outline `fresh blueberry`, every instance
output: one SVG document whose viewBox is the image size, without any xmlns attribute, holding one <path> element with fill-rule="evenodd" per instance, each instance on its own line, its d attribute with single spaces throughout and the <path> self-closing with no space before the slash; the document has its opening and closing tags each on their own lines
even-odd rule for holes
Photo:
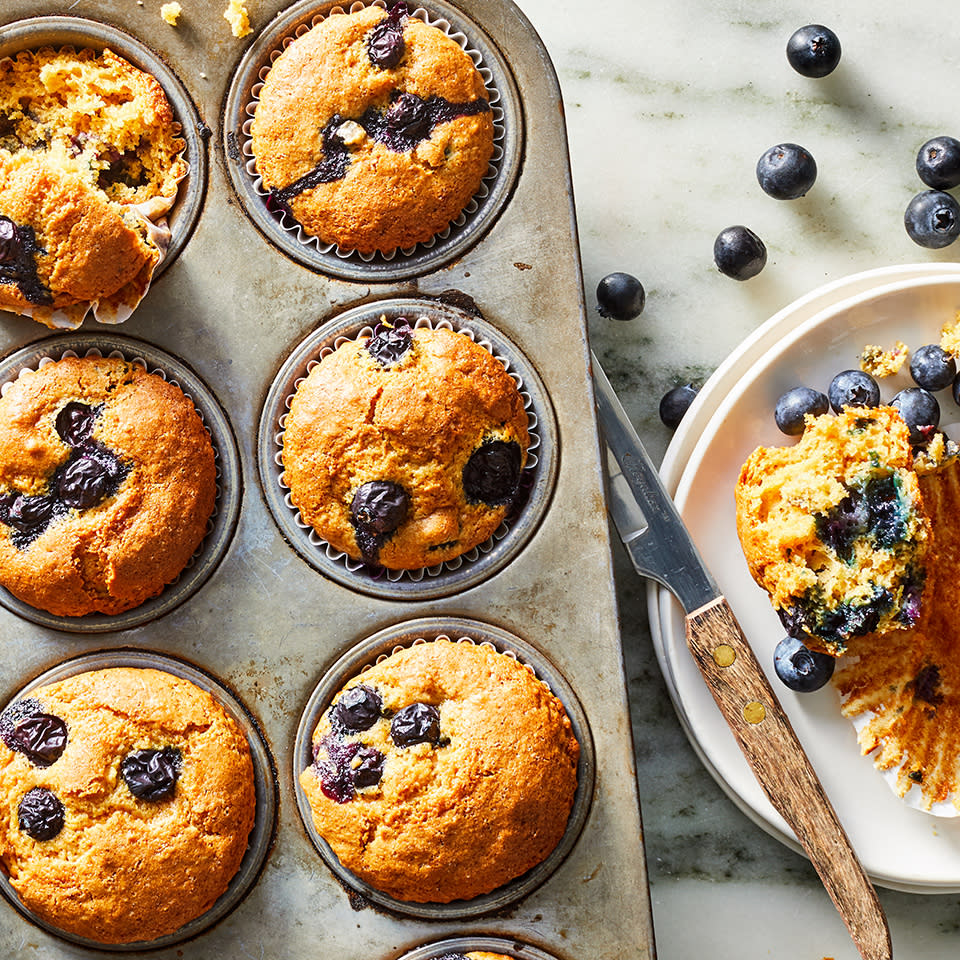
<svg viewBox="0 0 960 960">
<path fill-rule="evenodd" d="M 91 437 L 96 418 L 103 406 L 93 407 L 77 401 L 71 401 L 62 408 L 57 415 L 55 422 L 55 429 L 62 440 L 69 445 L 76 447 L 81 445 Z"/>
<path fill-rule="evenodd" d="M 837 374 L 832 380 L 828 389 L 828 398 L 833 411 L 840 414 L 845 406 L 870 407 L 875 407 L 879 405 L 880 399 L 880 391 L 879 386 L 874 378 L 865 372 L 858 369 L 848 369 Z"/>
<path fill-rule="evenodd" d="M 960 373 L 959 371 L 953 382 L 952 387 L 952 395 L 955 402 L 960 406 Z"/>
<path fill-rule="evenodd" d="M 954 357 L 948 353 L 935 343 L 919 347 L 912 353 L 910 361 L 910 372 L 917 385 L 929 391 L 937 391 L 945 388 L 952 383 L 957 373 L 957 366 Z"/>
<path fill-rule="evenodd" d="M 20 828 L 35 840 L 44 841 L 54 838 L 61 832 L 65 821 L 65 812 L 62 802 L 47 788 L 37 787 L 30 790 L 22 797 L 18 806 L 18 821 Z"/>
<path fill-rule="evenodd" d="M 463 488 L 469 503 L 482 502 L 492 506 L 507 504 L 514 498 L 520 481 L 522 453 L 520 446 L 515 441 L 486 440 L 471 455 L 462 471 Z"/>
<path fill-rule="evenodd" d="M 636 277 L 624 272 L 614 272 L 602 278 L 597 287 L 597 310 L 602 317 L 624 321 L 629 321 L 640 315 L 645 305 L 645 289 Z"/>
<path fill-rule="evenodd" d="M 914 444 L 926 443 L 934 434 L 939 424 L 940 416 L 939 403 L 933 395 L 921 387 L 911 387 L 900 391 L 892 399 L 890 405 L 897 409 L 909 428 L 910 441 Z"/>
<path fill-rule="evenodd" d="M 346 732 L 352 733 L 366 730 L 373 726 L 382 714 L 382 699 L 376 691 L 364 684 L 359 684 L 342 693 L 331 713 L 331 721 L 333 726 L 341 728 Z"/>
<path fill-rule="evenodd" d="M 814 184 L 817 176 L 817 167 L 813 157 L 805 148 L 793 143 L 785 143 L 771 147 L 761 155 L 756 166 L 756 175 L 761 188 L 770 196 L 780 200 L 791 200 L 804 196 Z"/>
<path fill-rule="evenodd" d="M 827 27 L 817 24 L 811 24 L 798 29 L 790 36 L 786 49 L 787 59 L 792 68 L 805 77 L 820 78 L 827 76 L 835 69 L 841 59 L 841 46 L 837 35 Z"/>
<path fill-rule="evenodd" d="M 912 240 L 920 246 L 937 249 L 947 246 L 955 240 L 960 232 L 960 204 L 948 193 L 937 190 L 927 190 L 916 195 L 907 206 L 904 216 L 905 229 Z"/>
<path fill-rule="evenodd" d="M 396 746 L 405 747 L 424 742 L 436 744 L 440 738 L 440 723 L 439 712 L 435 706 L 417 701 L 403 708 L 396 713 L 391 722 L 391 738 Z"/>
<path fill-rule="evenodd" d="M 960 141 L 950 136 L 941 136 L 929 140 L 920 148 L 916 161 L 916 170 L 921 180 L 928 186 L 937 190 L 944 190 L 960 185 Z"/>
<path fill-rule="evenodd" d="M 65 722 L 58 716 L 46 713 L 38 700 L 30 698 L 15 702 L 0 715 L 0 737 L 9 749 L 22 754 L 34 765 L 40 767 L 50 766 L 62 755 L 67 743 L 67 728 Z"/>
<path fill-rule="evenodd" d="M 148 802 L 156 802 L 173 796 L 182 765 L 182 757 L 180 751 L 171 747 L 165 747 L 161 749 L 146 749 L 133 751 L 127 755 L 121 763 L 120 772 L 131 793 L 138 799 Z"/>
<path fill-rule="evenodd" d="M 807 386 L 798 386 L 789 390 L 778 399 L 775 410 L 775 421 L 781 432 L 791 436 L 797 436 L 803 433 L 805 425 L 804 419 L 807 414 L 819 416 L 828 412 L 830 404 L 826 395 Z"/>
<path fill-rule="evenodd" d="M 745 281 L 759 274 L 766 264 L 767 254 L 763 241 L 750 229 L 742 225 L 734 225 L 722 230 L 715 240 L 713 252 L 715 263 L 721 273 L 740 281 Z"/>
<path fill-rule="evenodd" d="M 777 676 L 787 687 L 797 692 L 813 692 L 824 686 L 834 673 L 835 661 L 833 657 L 810 649 L 796 638 L 789 636 L 778 642 L 774 652 L 774 665 Z"/>
<path fill-rule="evenodd" d="M 692 382 L 684 385 L 679 385 L 666 392 L 659 402 L 659 415 L 662 422 L 671 429 L 676 429 L 698 393 Z"/>
</svg>

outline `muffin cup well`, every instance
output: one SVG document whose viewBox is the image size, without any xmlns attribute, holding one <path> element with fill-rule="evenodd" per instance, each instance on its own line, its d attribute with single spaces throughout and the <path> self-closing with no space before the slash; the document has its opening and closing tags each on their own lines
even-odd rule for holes
<svg viewBox="0 0 960 960">
<path fill-rule="evenodd" d="M 186 143 L 183 154 L 189 168 L 188 174 L 180 184 L 173 206 L 166 218 L 171 234 L 166 253 L 154 270 L 152 281 L 156 280 L 175 260 L 187 242 L 200 215 L 207 186 L 207 164 L 205 135 L 209 134 L 183 84 L 162 59 L 137 39 L 111 25 L 77 17 L 59 16 L 44 16 L 18 21 L 4 26 L 0 40 L 0 59 L 45 47 L 61 48 L 71 46 L 78 50 L 89 48 L 99 53 L 108 48 L 140 69 L 154 76 L 163 88 L 179 124 L 179 135 Z"/>
<path fill-rule="evenodd" d="M 54 336 L 20 349 L 0 361 L 0 393 L 20 375 L 68 355 L 121 357 L 178 386 L 193 403 L 210 436 L 215 456 L 217 490 L 214 508 L 205 537 L 183 571 L 156 596 L 121 614 L 90 614 L 80 617 L 57 616 L 25 603 L 0 586 L 0 604 L 24 619 L 45 627 L 73 633 L 92 634 L 129 629 L 142 625 L 168 613 L 192 596 L 212 574 L 225 554 L 236 528 L 240 508 L 242 485 L 239 451 L 226 414 L 209 388 L 184 362 L 145 342 L 117 335 L 76 333 Z"/>
<path fill-rule="evenodd" d="M 0 892 L 21 915 L 49 933 L 75 944 L 101 951 L 121 953 L 170 947 L 196 936 L 221 920 L 234 909 L 253 887 L 264 865 L 275 835 L 278 805 L 278 789 L 274 762 L 256 720 L 245 705 L 223 682 L 194 665 L 171 656 L 152 651 L 121 648 L 94 652 L 70 659 L 35 677 L 18 690 L 2 708 L 26 696 L 30 691 L 82 673 L 116 667 L 150 668 L 164 671 L 189 681 L 211 694 L 243 730 L 250 747 L 255 782 L 256 808 L 254 824 L 240 868 L 226 890 L 208 911 L 172 933 L 152 941 L 117 944 L 104 944 L 63 931 L 35 915 L 23 904 L 4 873 L 0 871 Z"/>
<path fill-rule="evenodd" d="M 554 956 L 536 947 L 515 940 L 489 936 L 468 936 L 447 939 L 419 946 L 403 954 L 398 960 L 438 960 L 451 954 L 466 954 L 476 951 L 481 951 L 504 955 L 515 960 L 557 960 Z"/>
<path fill-rule="evenodd" d="M 407 621 L 380 631 L 350 649 L 331 666 L 312 693 L 300 719 L 293 752 L 293 774 L 298 808 L 307 834 L 321 856 L 339 880 L 376 905 L 401 915 L 436 920 L 476 917 L 505 908 L 541 886 L 572 850 L 588 815 L 592 799 L 596 764 L 592 738 L 584 710 L 564 677 L 535 647 L 501 628 L 465 618 L 443 617 Z M 343 867 L 331 848 L 315 829 L 309 802 L 300 783 L 300 774 L 313 764 L 312 735 L 321 717 L 343 685 L 396 650 L 441 638 L 490 646 L 527 666 L 563 704 L 580 748 L 576 792 L 564 835 L 555 849 L 544 860 L 526 873 L 483 896 L 449 903 L 421 903 L 398 900 L 379 891 Z"/>
<path fill-rule="evenodd" d="M 319 272 L 358 282 L 395 281 L 426 273 L 459 256 L 481 238 L 503 207 L 519 171 L 522 146 L 522 116 L 519 99 L 509 68 L 495 46 L 477 25 L 445 0 L 430 0 L 428 9 L 411 3 L 410 14 L 444 31 L 470 55 L 487 84 L 494 123 L 494 153 L 478 192 L 454 221 L 428 241 L 403 250 L 381 253 L 363 254 L 324 243 L 304 231 L 290 215 L 267 208 L 268 191 L 262 186 L 253 156 L 250 130 L 260 88 L 273 62 L 291 42 L 327 16 L 352 11 L 369 5 L 361 0 L 350 3 L 318 3 L 314 0 L 303 0 L 279 15 L 249 49 L 235 75 L 226 101 L 224 124 L 225 147 L 231 181 L 247 214 L 266 237 L 288 256 Z M 385 0 L 372 0 L 376 5 L 385 6 Z"/>
<path fill-rule="evenodd" d="M 311 566 L 343 585 L 380 598 L 416 600 L 444 596 L 475 585 L 508 564 L 533 534 L 548 507 L 558 467 L 557 428 L 545 389 L 534 368 L 513 344 L 487 322 L 434 300 L 397 299 L 373 302 L 351 310 L 322 325 L 299 344 L 281 368 L 268 393 L 261 417 L 258 436 L 258 464 L 267 505 L 285 538 Z M 368 333 L 383 316 L 388 320 L 406 318 L 411 325 L 444 326 L 465 333 L 500 359 L 519 385 L 527 414 L 531 442 L 521 481 L 525 501 L 486 542 L 452 560 L 437 566 L 403 571 L 368 566 L 329 546 L 300 516 L 283 481 L 282 442 L 286 414 L 299 383 L 320 358 L 335 349 L 339 342 Z"/>
</svg>

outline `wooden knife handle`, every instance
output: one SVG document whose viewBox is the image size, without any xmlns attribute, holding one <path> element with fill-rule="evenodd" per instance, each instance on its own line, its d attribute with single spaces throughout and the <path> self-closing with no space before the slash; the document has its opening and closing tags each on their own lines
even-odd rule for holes
<svg viewBox="0 0 960 960">
<path fill-rule="evenodd" d="M 865 960 L 890 960 L 892 954 L 890 935 L 882 907 L 788 719 L 779 704 L 725 597 L 720 598 L 686 616 L 687 643 L 713 696 L 766 795 L 796 834 L 849 930 L 854 943 Z"/>
</svg>

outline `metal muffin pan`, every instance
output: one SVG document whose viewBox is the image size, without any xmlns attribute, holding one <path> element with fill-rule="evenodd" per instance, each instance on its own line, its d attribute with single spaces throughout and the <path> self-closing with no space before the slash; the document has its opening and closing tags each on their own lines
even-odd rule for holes
<svg viewBox="0 0 960 960">
<path fill-rule="evenodd" d="M 420 946 L 404 954 L 399 960 L 438 960 L 451 954 L 465 954 L 475 951 L 480 951 L 498 954 L 518 960 L 556 960 L 553 956 L 535 947 L 513 940 L 507 940 L 497 937 L 475 936 L 453 938 Z"/>
<path fill-rule="evenodd" d="M 334 264 L 305 264 L 254 224 L 234 182 L 237 164 L 231 96 L 246 53 L 266 52 L 265 36 L 294 10 L 283 0 L 248 3 L 254 33 L 243 41 L 232 37 L 220 3 L 186 4 L 177 29 L 163 23 L 151 1 L 83 0 L 75 10 L 106 22 L 72 21 L 78 28 L 135 37 L 181 85 L 202 126 L 214 130 L 203 210 L 176 259 L 122 328 L 142 352 L 150 346 L 184 362 L 215 395 L 237 442 L 239 516 L 219 562 L 199 588 L 162 616 L 90 636 L 34 622 L 0 605 L 0 703 L 9 702 L 24 682 L 78 654 L 108 646 L 163 652 L 224 679 L 255 715 L 276 765 L 279 787 L 276 834 L 263 869 L 238 908 L 186 942 L 142 952 L 159 960 L 193 960 L 229 956 L 386 960 L 450 938 L 487 938 L 521 947 L 497 951 L 522 960 L 653 960 L 654 944 L 593 397 L 581 276 L 560 91 L 545 48 L 513 0 L 443 0 L 474 42 L 484 37 L 506 80 L 497 87 L 516 91 L 515 171 L 494 216 L 446 260 L 419 260 L 394 280 L 376 263 L 353 263 L 348 277 Z M 359 642 L 405 622 L 427 618 L 475 621 L 527 641 L 575 691 L 594 745 L 593 798 L 569 852 L 539 884 L 501 910 L 470 917 L 416 918 L 377 906 L 344 882 L 318 855 L 299 813 L 294 779 L 297 727 L 324 673 Z M 545 498 L 549 505 L 520 549 L 495 572 L 438 597 L 374 596 L 321 574 L 301 559 L 274 519 L 260 475 L 260 423 L 271 386 L 296 345 L 353 310 L 391 299 L 433 300 L 451 289 L 474 300 L 494 337 L 514 348 L 537 376 L 555 429 L 556 472 Z M 112 956 L 109 951 L 71 945 L 0 902 L 0 956 L 36 960 Z M 23 48 L 51 42 L 42 23 L 24 31 L 23 20 L 63 13 L 62 0 L 5 0 L 0 17 L 0 45 L 16 33 Z M 0 357 L 55 339 L 31 319 L 0 314 Z M 106 346 L 100 327 L 88 322 L 85 331 Z"/>
<path fill-rule="evenodd" d="M 592 798 L 596 765 L 592 740 L 586 716 L 573 690 L 559 671 L 532 645 L 506 631 L 481 622 L 462 618 L 426 618 L 402 623 L 378 632 L 350 649 L 324 674 L 307 703 L 299 724 L 295 746 L 293 775 L 299 811 L 308 835 L 327 865 L 343 882 L 356 890 L 368 901 L 396 913 L 428 919 L 455 919 L 480 916 L 503 910 L 542 884 L 573 848 L 587 816 Z M 300 773 L 313 764 L 312 735 L 320 719 L 335 695 L 346 682 L 397 648 L 408 647 L 421 640 L 429 642 L 440 637 L 490 645 L 529 666 L 563 704 L 581 750 L 577 772 L 578 784 L 566 830 L 558 845 L 545 860 L 520 877 L 487 894 L 469 900 L 446 903 L 420 903 L 399 900 L 381 893 L 341 865 L 335 853 L 314 827 L 309 802 L 299 782 Z"/>
<path fill-rule="evenodd" d="M 424 600 L 449 595 L 480 583 L 512 560 L 534 533 L 548 507 L 558 467 L 557 427 L 546 391 L 533 366 L 516 347 L 486 321 L 438 301 L 398 298 L 372 302 L 348 311 L 318 328 L 293 350 L 273 381 L 265 402 L 258 436 L 258 460 L 265 499 L 283 535 L 311 566 L 345 586 L 379 597 Z M 383 316 L 392 322 L 405 317 L 412 325 L 424 317 L 431 325 L 446 324 L 454 329 L 470 331 L 479 343 L 488 342 L 492 353 L 506 362 L 508 371 L 519 377 L 530 424 L 532 465 L 525 468 L 521 481 L 525 503 L 487 542 L 446 564 L 417 571 L 388 571 L 355 562 L 330 548 L 302 519 L 289 501 L 288 488 L 282 483 L 283 469 L 281 459 L 283 422 L 298 381 L 307 375 L 309 365 L 319 359 L 322 350 L 331 349 L 340 338 L 353 339 L 365 328 L 373 328 Z"/>
<path fill-rule="evenodd" d="M 495 126 L 495 152 L 491 163 L 492 175 L 488 175 L 465 212 L 435 238 L 408 251 L 398 250 L 389 258 L 380 253 L 369 256 L 327 248 L 305 234 L 300 238 L 295 220 L 267 207 L 265 195 L 257 190 L 257 175 L 248 135 L 256 89 L 266 75 L 273 60 L 287 42 L 307 31 L 318 15 L 324 16 L 334 9 L 352 10 L 351 0 L 321 2 L 302 0 L 280 14 L 258 37 L 247 52 L 234 77 L 227 98 L 223 131 L 232 184 L 247 214 L 264 235 L 287 255 L 316 271 L 361 282 L 403 280 L 443 266 L 458 257 L 481 238 L 505 204 L 519 170 L 523 133 L 521 104 L 508 66 L 490 38 L 458 8 L 442 0 L 429 0 L 424 4 L 409 2 L 410 13 L 440 24 L 449 24 L 451 34 L 465 37 L 468 48 L 480 55 L 479 69 L 487 75 Z"/>
<path fill-rule="evenodd" d="M 181 128 L 181 136 L 185 143 L 184 156 L 191 169 L 179 186 L 176 203 L 167 217 L 171 232 L 170 245 L 165 256 L 154 272 L 154 282 L 173 264 L 191 235 L 203 205 L 208 179 L 206 142 L 211 132 L 201 121 L 192 100 L 178 77 L 156 53 L 135 37 L 109 24 L 74 17 L 58 16 L 43 16 L 19 21 L 3 27 L 0 37 L 0 58 L 11 57 L 24 50 L 35 50 L 47 46 L 55 48 L 73 46 L 78 50 L 90 48 L 99 53 L 108 48 L 137 67 L 153 75 L 161 83 Z"/>
<path fill-rule="evenodd" d="M 0 872 L 0 892 L 18 912 L 45 931 L 76 945 L 113 953 L 129 953 L 175 946 L 196 936 L 217 923 L 233 910 L 251 889 L 263 868 L 276 826 L 277 798 L 276 777 L 272 759 L 256 721 L 247 708 L 223 682 L 192 665 L 175 657 L 145 650 L 116 649 L 81 655 L 61 663 L 29 681 L 8 702 L 12 703 L 26 696 L 33 690 L 86 672 L 117 667 L 153 668 L 190 681 L 213 696 L 241 728 L 249 743 L 255 783 L 256 807 L 255 819 L 246 851 L 239 869 L 226 890 L 208 911 L 172 933 L 153 941 L 106 945 L 61 930 L 37 916 L 24 905 L 4 873 Z M 0 712 L 8 706 L 6 701 L 0 708 Z"/>
<path fill-rule="evenodd" d="M 74 333 L 49 337 L 16 351 L 0 361 L 0 386 L 17 378 L 21 371 L 34 370 L 43 359 L 60 360 L 68 351 L 82 357 L 95 350 L 104 356 L 118 355 L 129 361 L 143 360 L 148 371 L 162 373 L 165 379 L 178 385 L 193 402 L 210 435 L 215 457 L 217 488 L 214 510 L 204 539 L 180 575 L 158 595 L 127 611 L 116 615 L 90 614 L 80 617 L 57 616 L 32 606 L 0 587 L 0 605 L 26 620 L 47 628 L 81 634 L 96 634 L 131 629 L 167 614 L 198 590 L 217 567 L 229 545 L 235 530 L 241 502 L 241 467 L 236 441 L 226 415 L 210 389 L 184 362 L 149 344 L 125 336 L 94 333 Z"/>
</svg>

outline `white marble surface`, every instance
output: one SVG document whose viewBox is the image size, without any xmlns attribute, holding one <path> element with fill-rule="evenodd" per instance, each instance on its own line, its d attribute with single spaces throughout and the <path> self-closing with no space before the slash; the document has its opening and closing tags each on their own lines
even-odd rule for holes
<svg viewBox="0 0 960 960">
<path fill-rule="evenodd" d="M 770 315 L 813 287 L 855 272 L 889 264 L 960 261 L 960 244 L 935 252 L 913 245 L 902 227 L 904 206 L 923 187 L 913 168 L 917 149 L 930 136 L 960 133 L 954 98 L 960 51 L 940 4 L 853 0 L 842 5 L 690 0 L 676 4 L 627 0 L 520 0 L 554 60 L 564 95 L 592 343 L 654 458 L 661 457 L 671 436 L 657 418 L 661 393 L 677 382 L 706 377 L 735 346 Z M 617 570 L 659 960 L 775 957 L 779 960 L 855 959 L 856 951 L 809 863 L 760 830 L 735 807 L 698 762 L 676 720 L 649 641 L 644 586 L 619 552 Z M 929 960 L 956 956 L 960 948 L 959 898 L 879 891 L 891 926 L 895 956 Z M 804 199 L 780 203 L 761 193 L 753 169 L 763 149 L 783 141 L 799 142 L 812 152 L 820 168 L 817 184 Z M 827 23 L 840 37 L 844 55 L 836 73 L 822 80 L 804 79 L 790 68 L 783 53 L 789 33 L 805 23 Z M 743 284 L 721 276 L 712 263 L 712 241 L 722 227 L 746 223 L 766 241 L 769 259 L 763 274 Z M 604 320 L 594 312 L 598 279 L 612 270 L 627 270 L 642 279 L 649 299 L 643 316 L 627 324 Z"/>
</svg>

